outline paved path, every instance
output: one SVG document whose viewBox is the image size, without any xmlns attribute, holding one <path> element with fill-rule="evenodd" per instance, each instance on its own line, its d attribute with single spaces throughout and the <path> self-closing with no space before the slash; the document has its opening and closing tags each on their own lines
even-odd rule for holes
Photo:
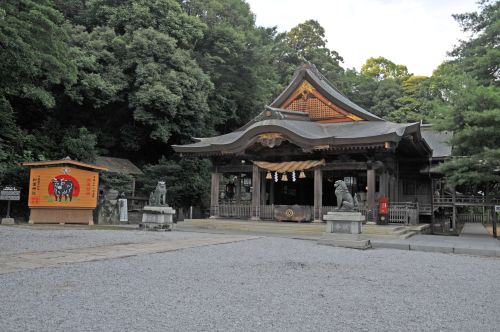
<svg viewBox="0 0 500 332">
<path fill-rule="evenodd" d="M 463 228 L 460 234 L 460 237 L 490 237 L 486 229 L 482 223 L 465 223 Z"/>
<path fill-rule="evenodd" d="M 173 239 L 144 243 L 123 244 L 107 245 L 87 248 L 69 249 L 53 251 L 46 251 L 26 252 L 0 256 L 0 274 L 10 273 L 20 271 L 46 267 L 53 267 L 60 264 L 75 263 L 127 257 L 154 253 L 158 253 L 188 248 L 230 243 L 260 238 L 255 236 L 235 235 L 221 235 L 220 234 L 201 238 L 181 239 Z"/>
<path fill-rule="evenodd" d="M 406 239 L 383 239 L 377 238 L 371 239 L 372 246 L 376 248 L 388 248 L 408 250 L 435 252 L 462 254 L 500 258 L 500 241 L 496 240 L 491 237 L 457 236 L 420 235 L 419 235 Z"/>
<path fill-rule="evenodd" d="M 364 236 L 371 241 L 372 247 L 377 248 L 383 248 L 407 250 L 432 252 L 451 253 L 500 258 L 500 240 L 495 239 L 488 235 L 472 236 L 450 236 L 428 235 L 415 235 L 406 239 L 397 239 L 385 236 L 369 236 Z M 309 240 L 318 241 L 322 236 L 283 233 L 279 234 L 275 233 L 255 233 L 242 231 L 222 230 L 215 230 L 199 229 L 192 227 L 190 228 L 183 228 L 187 231 L 191 231 L 203 233 L 235 234 L 240 235 L 248 234 Z"/>
</svg>

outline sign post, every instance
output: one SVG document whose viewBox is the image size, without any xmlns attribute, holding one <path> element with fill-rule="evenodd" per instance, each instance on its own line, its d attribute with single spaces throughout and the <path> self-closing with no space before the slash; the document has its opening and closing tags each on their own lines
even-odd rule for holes
<svg viewBox="0 0 500 332">
<path fill-rule="evenodd" d="M 128 222 L 128 210 L 127 199 L 123 198 L 121 198 L 117 201 L 119 201 L 120 222 Z"/>
<path fill-rule="evenodd" d="M 20 199 L 20 189 L 16 187 L 12 186 L 5 186 L 1 188 L 0 195 L 0 200 L 6 200 L 7 202 L 7 210 L 6 217 L 1 219 L 1 223 L 4 224 L 14 224 L 14 219 L 10 217 L 11 207 L 11 201 L 19 201 Z"/>
</svg>

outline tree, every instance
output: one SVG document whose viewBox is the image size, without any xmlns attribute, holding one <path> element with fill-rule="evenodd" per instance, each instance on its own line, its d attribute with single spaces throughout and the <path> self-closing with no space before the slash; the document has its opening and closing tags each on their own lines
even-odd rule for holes
<svg viewBox="0 0 500 332">
<path fill-rule="evenodd" d="M 30 159 L 41 153 L 32 149 L 33 137 L 26 132 L 23 124 L 36 121 L 56 106 L 56 99 L 52 90 L 58 87 L 72 84 L 76 79 L 76 67 L 73 63 L 68 42 L 69 38 L 63 26 L 64 19 L 61 13 L 54 8 L 51 1 L 45 0 L 36 1 L 24 0 L 7 0 L 0 3 L 0 137 L 0 181 L 1 183 L 9 172 L 10 183 L 14 183 L 13 178 L 24 179 L 16 177 L 15 173 L 22 173 L 19 168 L 18 163 L 25 160 Z"/>
<path fill-rule="evenodd" d="M 480 86 L 472 77 L 465 75 L 461 77 L 455 76 L 451 80 L 457 81 L 461 79 L 462 85 L 452 91 L 448 98 L 446 106 L 439 108 L 442 118 L 435 121 L 438 129 L 452 130 L 454 134 L 450 143 L 453 147 L 454 158 L 444 163 L 441 168 L 452 183 L 460 185 L 464 184 L 471 185 L 491 185 L 500 182 L 500 174 L 494 172 L 500 168 L 500 148 L 498 144 L 500 140 L 500 98 L 500 88 L 493 86 Z"/>
<path fill-rule="evenodd" d="M 358 72 L 355 68 L 347 69 L 341 79 L 337 85 L 340 90 L 352 101 L 367 110 L 371 110 L 374 105 L 374 99 L 373 97 L 379 83 L 371 78 Z"/>
<path fill-rule="evenodd" d="M 73 22 L 72 31 L 72 50 L 76 57 L 79 71 L 77 83 L 65 91 L 68 98 L 65 107 L 75 106 L 92 115 L 78 119 L 98 134 L 99 146 L 118 155 L 142 150 L 140 157 L 155 160 L 161 155 L 157 148 L 166 148 L 167 144 L 186 142 L 192 136 L 201 136 L 211 133 L 213 120 L 207 100 L 213 86 L 208 77 L 194 59 L 193 46 L 203 35 L 203 22 L 185 12 L 175 0 L 130 0 L 124 1 L 98 0 L 80 5 L 83 0 L 74 0 L 69 3 L 59 2 L 60 7 Z M 77 7 L 76 13 L 71 11 Z M 76 26 L 83 23 L 84 27 Z"/>
<path fill-rule="evenodd" d="M 442 64 L 434 73 L 431 79 L 431 91 L 438 102 L 435 112 L 435 122 L 438 129 L 453 130 L 454 134 L 450 143 L 453 147 L 454 157 L 443 164 L 440 168 L 445 173 L 452 184 L 462 185 L 481 186 L 487 194 L 500 182 L 500 148 L 498 144 L 500 137 L 500 90 L 498 83 L 498 60 L 491 62 L 491 56 L 495 56 L 498 46 L 498 28 L 499 2 L 481 1 L 480 12 L 457 15 L 455 17 L 465 30 L 473 32 L 472 37 L 463 43 L 451 53 L 457 58 Z"/>
<path fill-rule="evenodd" d="M 427 82 L 429 78 L 425 76 L 410 76 L 402 82 L 401 86 L 402 90 L 402 96 L 393 101 L 396 107 L 394 111 L 387 115 L 387 119 L 397 122 L 415 122 L 425 120 L 427 120 L 429 113 L 429 108 L 431 108 L 428 101 L 427 88 L 428 87 Z"/>
<path fill-rule="evenodd" d="M 361 73 L 365 75 L 373 78 L 379 81 L 387 78 L 396 79 L 405 79 L 410 76 L 407 68 L 405 65 L 397 64 L 383 57 L 379 57 L 375 58 L 371 57 L 363 65 L 361 69 Z"/>
<path fill-rule="evenodd" d="M 76 68 L 69 54 L 68 36 L 62 25 L 64 19 L 60 12 L 56 10 L 48 0 L 33 1 L 29 0 L 5 0 L 0 5 L 0 47 L 2 51 L 0 55 L 0 95 L 10 102 L 12 98 L 28 99 L 39 104 L 44 107 L 50 108 L 55 106 L 55 101 L 50 89 L 53 85 L 70 84 L 76 80 Z"/>
<path fill-rule="evenodd" d="M 340 64 L 344 60 L 337 52 L 326 47 L 327 41 L 324 28 L 315 20 L 308 20 L 293 28 L 287 33 L 284 41 L 292 52 L 288 56 L 290 63 L 295 67 L 305 60 L 314 64 L 318 69 L 322 73 L 332 82 L 339 82 L 344 71 Z"/>
<path fill-rule="evenodd" d="M 469 32 L 472 36 L 469 40 L 463 41 L 449 54 L 457 59 L 453 60 L 459 62 L 464 71 L 468 73 L 482 84 L 487 85 L 491 84 L 500 85 L 500 63 L 498 60 L 500 57 L 499 39 L 500 33 L 500 1 L 496 0 L 482 0 L 479 2 L 480 8 L 480 12 L 476 12 L 453 15 L 461 27 L 464 32 Z"/>
<path fill-rule="evenodd" d="M 240 0 L 188 0 L 183 2 L 183 6 L 189 14 L 198 18 L 205 24 L 204 35 L 195 45 L 195 54 L 197 61 L 209 76 L 214 84 L 214 89 L 209 97 L 210 110 L 215 124 L 219 132 L 227 132 L 233 130 L 247 122 L 263 109 L 264 105 L 269 102 L 276 89 L 276 71 L 272 66 L 273 59 L 271 51 L 275 30 L 256 27 L 254 16 L 251 12 L 248 4 Z"/>
<path fill-rule="evenodd" d="M 370 110 L 374 114 L 384 118 L 387 117 L 398 108 L 397 100 L 403 96 L 403 92 L 400 84 L 396 80 L 392 79 L 385 79 L 379 82 L 378 82 L 376 90 L 373 93 L 373 105 Z"/>
<path fill-rule="evenodd" d="M 167 203 L 176 207 L 200 206 L 205 207 L 209 206 L 209 202 L 210 174 L 211 163 L 206 159 L 189 158 L 175 159 L 169 159 L 162 157 L 157 164 L 144 166 L 144 173 L 146 174 L 138 179 L 138 189 L 145 193 L 153 191 L 158 180 L 164 180 L 168 189 L 167 199 Z"/>
</svg>

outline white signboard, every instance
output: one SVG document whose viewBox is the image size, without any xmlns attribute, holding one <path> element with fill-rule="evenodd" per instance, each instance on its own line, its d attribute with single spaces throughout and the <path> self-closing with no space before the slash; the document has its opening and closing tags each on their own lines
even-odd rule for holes
<svg viewBox="0 0 500 332">
<path fill-rule="evenodd" d="M 500 212 L 500 205 L 495 205 L 495 212 Z"/>
<path fill-rule="evenodd" d="M 20 189 L 16 187 L 12 186 L 6 186 L 1 188 L 0 195 L 0 200 L 4 200 L 11 201 L 13 200 L 16 201 L 20 200 Z"/>
<path fill-rule="evenodd" d="M 120 218 L 120 222 L 128 222 L 128 212 L 127 199 L 119 199 L 119 206 Z"/>
</svg>

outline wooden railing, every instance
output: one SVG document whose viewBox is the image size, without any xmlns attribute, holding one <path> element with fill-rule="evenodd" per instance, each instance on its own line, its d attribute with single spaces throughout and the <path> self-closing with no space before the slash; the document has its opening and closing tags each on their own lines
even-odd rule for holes
<svg viewBox="0 0 500 332">
<path fill-rule="evenodd" d="M 264 220 L 274 220 L 274 205 L 261 205 L 260 208 L 260 218 Z"/>
<path fill-rule="evenodd" d="M 496 198 L 498 197 L 488 199 L 483 196 L 461 196 L 457 195 L 454 201 L 452 196 L 447 195 L 445 196 L 441 196 L 433 198 L 434 205 L 442 205 L 451 206 L 454 202 L 456 206 L 457 205 L 470 206 L 468 205 L 483 206 L 487 206 L 500 205 L 500 198 Z"/>
<path fill-rule="evenodd" d="M 464 223 L 490 223 L 492 220 L 491 213 L 473 213 L 475 214 L 467 213 L 459 213 L 461 214 L 457 214 L 457 222 Z"/>
<path fill-rule="evenodd" d="M 220 217 L 244 219 L 249 219 L 251 216 L 251 204 L 221 204 L 218 206 L 212 207 L 211 211 L 211 215 Z"/>
<path fill-rule="evenodd" d="M 252 211 L 252 206 L 249 204 L 221 204 L 218 206 L 211 207 L 211 215 L 223 218 L 249 219 L 254 215 L 258 215 L 261 220 L 274 220 L 274 205 L 260 205 L 256 211 Z M 389 223 L 418 224 L 418 207 L 416 203 L 391 203 L 390 206 Z M 325 215 L 336 210 L 336 206 L 322 206 L 321 213 Z M 356 209 L 359 211 L 365 216 L 369 213 L 365 206 L 360 206 Z M 374 215 L 370 220 L 377 220 L 377 210 L 373 211 Z"/>
<path fill-rule="evenodd" d="M 419 210 L 418 203 L 404 202 L 399 203 L 390 203 L 389 208 L 389 222 L 394 223 L 412 224 L 413 225 L 419 223 Z"/>
</svg>

